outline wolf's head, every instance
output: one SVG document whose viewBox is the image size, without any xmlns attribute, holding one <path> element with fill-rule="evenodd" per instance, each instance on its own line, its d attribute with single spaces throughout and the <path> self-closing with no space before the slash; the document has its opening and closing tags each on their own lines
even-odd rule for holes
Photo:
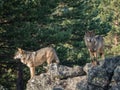
<svg viewBox="0 0 120 90">
<path fill-rule="evenodd" d="M 93 42 L 95 38 L 93 37 L 95 37 L 95 33 L 93 31 L 89 31 L 85 33 L 85 38 L 87 41 L 88 42 Z"/>
<path fill-rule="evenodd" d="M 20 48 L 18 48 L 18 49 L 14 56 L 14 59 L 22 59 L 24 51 L 25 50 L 23 50 Z"/>
<path fill-rule="evenodd" d="M 96 45 L 95 33 L 93 31 L 90 31 L 86 32 L 84 37 L 86 46 L 87 46 L 90 51 L 92 52 L 96 51 L 95 45 Z"/>
</svg>

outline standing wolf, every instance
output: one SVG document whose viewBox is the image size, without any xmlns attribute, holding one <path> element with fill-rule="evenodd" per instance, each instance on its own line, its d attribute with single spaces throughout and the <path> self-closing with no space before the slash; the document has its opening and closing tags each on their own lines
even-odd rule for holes
<svg viewBox="0 0 120 90">
<path fill-rule="evenodd" d="M 50 47 L 45 47 L 47 48 L 43 48 L 37 51 L 32 52 L 23 50 L 24 49 L 18 48 L 18 50 L 15 55 L 14 58 L 15 59 L 20 59 L 22 63 L 26 64 L 29 68 L 30 69 L 31 77 L 32 78 L 35 74 L 35 67 L 44 63 L 45 62 L 47 62 L 48 66 L 53 62 L 55 62 L 59 64 L 59 59 L 54 49 Z"/>
<path fill-rule="evenodd" d="M 86 32 L 84 36 L 84 40 L 90 54 L 90 59 L 91 57 L 92 63 L 93 65 L 97 65 L 98 61 L 97 63 L 98 55 L 100 55 L 104 60 L 104 41 L 103 37 L 99 35 L 94 35 L 96 34 L 92 31 L 87 31 L 89 32 Z"/>
</svg>

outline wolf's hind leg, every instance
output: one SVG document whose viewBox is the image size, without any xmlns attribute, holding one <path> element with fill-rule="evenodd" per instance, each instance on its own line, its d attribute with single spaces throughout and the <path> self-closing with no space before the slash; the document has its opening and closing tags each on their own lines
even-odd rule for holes
<svg viewBox="0 0 120 90">
<path fill-rule="evenodd" d="M 47 60 L 47 72 L 49 70 L 50 66 L 50 65 L 52 62 L 53 58 L 51 57 L 50 56 Z"/>
<path fill-rule="evenodd" d="M 58 65 L 60 62 L 60 61 L 58 57 L 58 56 L 55 57 L 55 61 Z"/>
</svg>

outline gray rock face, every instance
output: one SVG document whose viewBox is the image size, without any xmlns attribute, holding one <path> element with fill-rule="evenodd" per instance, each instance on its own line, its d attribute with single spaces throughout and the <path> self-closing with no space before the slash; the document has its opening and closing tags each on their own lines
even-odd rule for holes
<svg viewBox="0 0 120 90">
<path fill-rule="evenodd" d="M 88 90 L 88 88 L 87 77 L 85 75 L 84 78 L 79 81 L 76 85 L 76 89 L 73 90 Z"/>
<path fill-rule="evenodd" d="M 108 85 L 109 81 L 109 77 L 108 77 L 105 69 L 98 66 L 96 67 L 91 68 L 91 69 L 88 73 L 88 83 L 89 83 L 96 86 L 103 88 L 104 88 Z"/>
<path fill-rule="evenodd" d="M 59 77 L 57 78 L 62 79 L 71 77 L 75 77 L 78 76 L 85 75 L 85 72 L 84 72 L 82 67 L 79 66 L 69 67 L 61 65 L 57 66 L 56 63 L 52 63 L 54 64 L 51 64 L 49 69 L 47 73 L 51 76 L 51 78 Z"/>
<path fill-rule="evenodd" d="M 116 57 L 107 59 L 104 61 L 101 62 L 103 63 L 97 66 L 93 66 L 89 63 L 88 63 L 83 67 L 77 66 L 73 67 L 69 67 L 61 65 L 51 64 L 49 69 L 47 73 L 43 73 L 38 76 L 33 77 L 32 79 L 28 81 L 27 86 L 27 90 L 120 90 L 120 56 Z M 86 71 L 86 76 L 85 74 Z"/>
<path fill-rule="evenodd" d="M 116 67 L 120 65 L 120 56 L 116 57 L 110 58 L 107 58 L 102 66 L 104 68 L 105 68 L 108 74 L 112 74 L 114 71 Z"/>
<path fill-rule="evenodd" d="M 114 73 L 111 81 L 110 87 L 111 86 L 110 90 L 120 90 L 120 66 L 117 66 L 115 70 L 114 69 Z"/>
<path fill-rule="evenodd" d="M 76 77 L 79 76 L 85 75 L 85 73 L 82 68 L 83 67 L 77 66 L 73 67 L 69 67 L 61 65 L 57 66 L 54 62 L 53 64 L 51 64 L 47 73 L 43 73 L 39 76 L 36 76 L 30 80 L 28 82 L 27 86 L 27 90 L 73 90 L 73 89 L 75 90 L 76 86 L 76 84 L 80 81 L 81 81 L 82 78 L 86 78 L 84 77 Z"/>
<path fill-rule="evenodd" d="M 83 68 L 83 69 L 88 75 L 89 70 L 92 68 L 92 64 L 91 63 L 87 63 Z"/>
</svg>

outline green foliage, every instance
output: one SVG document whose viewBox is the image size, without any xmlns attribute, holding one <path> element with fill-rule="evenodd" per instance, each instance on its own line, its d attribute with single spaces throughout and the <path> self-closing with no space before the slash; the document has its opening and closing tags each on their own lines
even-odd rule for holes
<svg viewBox="0 0 120 90">
<path fill-rule="evenodd" d="M 5 85 L 3 86 L 9 89 L 13 89 L 14 90 L 16 86 L 15 85 L 14 83 L 16 83 L 17 74 L 16 71 L 16 66 L 12 65 L 13 63 L 5 65 L 7 64 L 0 62 L 0 68 L 1 66 L 0 73 L 0 78 L 1 76 L 0 80 L 0 84 L 3 85 Z M 10 84 L 13 83 L 13 85 Z"/>
<path fill-rule="evenodd" d="M 9 62 L 13 61 L 13 58 L 14 54 L 17 47 L 20 47 L 26 50 L 31 50 L 29 51 L 37 50 L 43 47 L 49 46 L 53 46 L 55 49 L 61 62 L 61 64 L 70 66 L 77 65 L 83 65 L 87 62 L 90 62 L 89 55 L 88 51 L 84 43 L 83 36 L 84 38 L 84 33 L 88 30 L 93 30 L 98 34 L 105 36 L 105 43 L 109 45 L 113 44 L 112 35 L 113 37 L 116 32 L 119 36 L 120 34 L 120 26 L 119 28 L 120 22 L 120 4 L 119 6 L 120 1 L 118 0 L 110 0 L 112 1 L 104 0 L 50 0 L 12 0 L 13 1 L 7 0 L 0 0 L 0 39 L 0 62 L 8 62 L 7 64 L 3 63 L 0 70 L 4 72 L 5 73 L 1 74 L 0 83 L 1 84 L 11 90 L 15 89 L 16 83 L 15 85 L 17 76 L 16 75 L 17 69 L 14 69 L 17 67 L 16 63 L 12 64 Z M 119 45 L 115 47 L 110 48 L 112 49 L 111 50 L 107 49 L 105 51 L 107 56 L 106 57 L 111 55 L 119 55 L 119 50 L 120 46 Z M 27 67 L 25 66 L 23 72 L 24 70 L 24 81 L 28 80 L 29 76 L 29 71 Z M 40 73 L 44 71 L 42 67 L 41 67 L 36 72 Z M 6 82 L 6 77 L 12 84 Z M 9 67 L 9 69 L 6 68 Z"/>
</svg>

